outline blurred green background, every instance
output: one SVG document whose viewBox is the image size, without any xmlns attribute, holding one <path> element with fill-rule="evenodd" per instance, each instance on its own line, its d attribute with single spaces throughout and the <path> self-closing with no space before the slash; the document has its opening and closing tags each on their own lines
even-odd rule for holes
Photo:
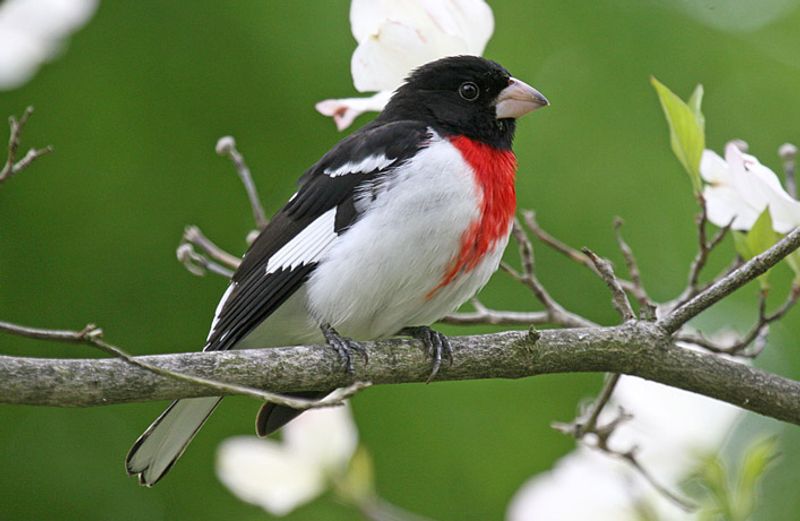
<svg viewBox="0 0 800 521">
<path fill-rule="evenodd" d="M 217 277 L 195 278 L 175 260 L 174 251 L 185 225 L 193 222 L 230 251 L 241 253 L 252 215 L 231 166 L 212 151 L 218 136 L 232 133 L 249 162 L 270 212 L 292 193 L 296 177 L 341 137 L 331 121 L 314 112 L 315 101 L 354 94 L 348 67 L 353 48 L 346 0 L 191 2 L 104 2 L 88 25 L 72 38 L 63 57 L 46 66 L 24 88 L 0 93 L 0 115 L 19 114 L 30 103 L 37 109 L 23 140 L 27 146 L 53 144 L 57 152 L 0 188 L 0 318 L 43 327 L 80 328 L 89 321 L 102 325 L 109 340 L 134 353 L 166 353 L 200 348 L 225 281 Z M 800 141 L 800 10 L 796 1 L 630 0 L 492 2 L 497 28 L 485 54 L 549 96 L 553 106 L 521 121 L 517 138 L 520 207 L 534 208 L 543 226 L 571 244 L 589 246 L 621 264 L 610 227 L 614 215 L 626 219 L 626 236 L 638 254 L 646 284 L 657 299 L 670 298 L 683 287 L 687 266 L 694 252 L 693 203 L 689 182 L 669 149 L 667 128 L 648 78 L 653 74 L 685 98 L 697 82 L 705 85 L 708 146 L 720 151 L 729 138 L 743 137 L 763 162 L 780 171 L 775 152 L 783 141 Z M 500 520 L 512 495 L 529 476 L 548 468 L 574 444 L 549 427 L 551 421 L 572 419 L 578 402 L 598 389 L 602 376 L 569 374 L 516 381 L 489 381 L 376 387 L 352 400 L 361 438 L 375 459 L 379 492 L 391 502 L 440 520 Z M 214 450 L 219 441 L 232 434 L 251 433 L 256 403 L 233 397 L 220 408 L 167 479 L 153 489 L 143 489 L 124 474 L 123 459 L 128 447 L 165 404 L 149 403 L 78 410 L 0 406 L 0 520 L 266 519 L 267 514 L 234 498 L 213 476 Z M 800 509 L 800 429 L 750 417 L 750 428 L 780 432 L 783 460 L 768 476 L 758 520 L 787 520 Z M 540 248 L 537 265 L 542 279 L 563 304 L 604 324 L 616 321 L 606 290 L 595 277 Z M 800 379 L 800 322 L 797 310 L 773 329 L 770 346 L 758 364 Z M 754 317 L 756 288 L 752 284 L 702 318 L 705 325 L 747 328 Z M 54 357 L 97 357 L 89 348 L 3 337 L 1 354 Z M 486 305 L 531 310 L 537 306 L 529 294 L 499 274 L 482 294 Z M 348 520 L 358 515 L 333 501 L 320 500 L 293 513 L 287 520 Z M 789 282 L 788 270 L 781 268 L 775 279 L 776 294 Z M 447 334 L 472 333 L 490 329 L 445 327 Z"/>
</svg>

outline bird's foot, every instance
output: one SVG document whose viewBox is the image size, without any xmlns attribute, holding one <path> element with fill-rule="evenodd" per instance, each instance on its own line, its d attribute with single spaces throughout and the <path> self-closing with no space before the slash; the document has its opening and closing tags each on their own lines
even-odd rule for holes
<svg viewBox="0 0 800 521">
<path fill-rule="evenodd" d="M 359 344 L 351 339 L 342 336 L 332 327 L 328 324 L 321 326 L 321 330 L 326 340 L 327 344 L 335 350 L 344 366 L 349 374 L 353 374 L 354 370 L 351 353 L 356 351 L 364 360 L 365 365 L 368 361 L 368 355 L 366 350 Z"/>
<path fill-rule="evenodd" d="M 444 335 L 426 326 L 404 328 L 400 334 L 411 336 L 423 342 L 427 354 L 432 360 L 432 369 L 426 383 L 430 383 L 434 378 L 441 367 L 443 357 L 447 359 L 451 366 L 453 362 L 453 351 L 449 339 Z"/>
</svg>

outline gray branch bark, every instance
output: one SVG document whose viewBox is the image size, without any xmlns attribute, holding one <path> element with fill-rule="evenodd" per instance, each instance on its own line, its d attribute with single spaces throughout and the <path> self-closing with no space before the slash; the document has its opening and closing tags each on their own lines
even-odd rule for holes
<svg viewBox="0 0 800 521">
<path fill-rule="evenodd" d="M 452 338 L 454 363 L 441 369 L 437 380 L 459 380 L 492 378 L 522 378 L 543 374 L 577 372 L 610 372 L 637 376 L 718 399 L 766 416 L 800 425 L 800 383 L 728 359 L 675 346 L 669 333 L 658 325 L 646 322 L 631 322 L 615 327 L 513 332 Z M 369 355 L 369 364 L 356 360 L 354 374 L 349 375 L 341 368 L 337 354 L 323 345 L 223 352 L 197 352 L 141 357 L 142 361 L 171 370 L 216 380 L 280 392 L 332 389 L 361 381 L 383 384 L 424 382 L 430 371 L 430 362 L 418 342 L 406 339 L 393 339 L 387 341 L 364 343 Z M 0 403 L 80 407 L 204 396 L 212 392 L 208 388 L 157 375 L 117 359 L 48 359 L 13 357 L 0 357 Z"/>
</svg>

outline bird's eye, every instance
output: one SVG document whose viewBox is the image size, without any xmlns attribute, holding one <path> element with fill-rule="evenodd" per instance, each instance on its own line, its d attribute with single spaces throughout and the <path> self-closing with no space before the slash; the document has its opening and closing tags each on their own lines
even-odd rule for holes
<svg viewBox="0 0 800 521">
<path fill-rule="evenodd" d="M 475 83 L 471 82 L 466 82 L 461 84 L 458 91 L 460 96 L 465 100 L 470 101 L 474 101 L 478 98 L 480 93 L 479 89 Z"/>
</svg>

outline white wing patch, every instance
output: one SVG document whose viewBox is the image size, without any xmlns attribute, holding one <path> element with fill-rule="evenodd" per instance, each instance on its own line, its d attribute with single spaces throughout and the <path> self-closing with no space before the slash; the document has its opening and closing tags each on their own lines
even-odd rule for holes
<svg viewBox="0 0 800 521">
<path fill-rule="evenodd" d="M 220 315 L 223 308 L 235 286 L 235 283 L 231 283 L 226 290 L 220 300 L 215 310 L 214 317 L 212 321 L 211 327 L 206 340 L 208 342 L 219 320 Z"/>
<path fill-rule="evenodd" d="M 269 259 L 266 270 L 267 274 L 276 272 L 281 269 L 293 269 L 302 264 L 308 264 L 318 261 L 333 242 L 338 236 L 334 229 L 336 208 L 332 208 L 319 217 L 288 242 Z"/>
<path fill-rule="evenodd" d="M 356 173 L 368 173 L 384 169 L 393 164 L 397 160 L 388 158 L 384 155 L 373 155 L 365 158 L 358 162 L 348 162 L 335 169 L 327 168 L 323 172 L 330 177 L 336 177 Z"/>
</svg>

